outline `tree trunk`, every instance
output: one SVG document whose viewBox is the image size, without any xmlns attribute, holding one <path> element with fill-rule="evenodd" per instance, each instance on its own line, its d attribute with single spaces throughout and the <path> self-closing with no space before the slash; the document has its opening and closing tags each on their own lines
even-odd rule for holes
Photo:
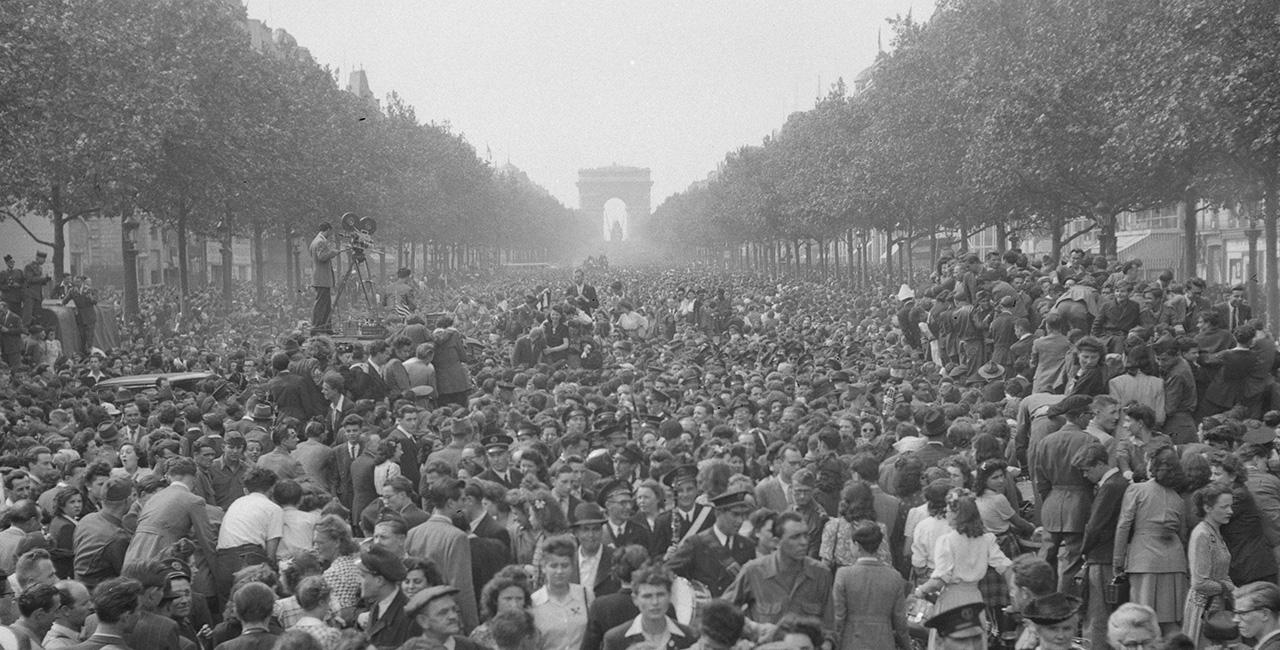
<svg viewBox="0 0 1280 650">
<path fill-rule="evenodd" d="M 961 225 L 959 228 L 959 240 L 958 253 L 967 253 L 969 249 L 969 234 L 965 225 Z"/>
<path fill-rule="evenodd" d="M 230 303 L 233 293 L 233 276 L 232 269 L 234 261 L 233 254 L 232 211 L 228 200 L 224 205 L 224 219 L 221 246 L 222 276 L 222 292 L 224 300 Z"/>
<path fill-rule="evenodd" d="M 295 294 L 296 285 L 293 270 L 293 261 L 292 251 L 295 234 L 292 229 L 287 229 L 285 233 L 285 246 L 284 250 L 285 264 L 286 285 L 287 295 L 290 296 L 289 302 Z"/>
<path fill-rule="evenodd" d="M 1100 254 L 1108 260 L 1116 256 L 1118 247 L 1116 231 L 1116 216 L 1108 209 L 1095 212 L 1094 218 L 1099 227 L 1098 241 Z"/>
<path fill-rule="evenodd" d="M 915 276 L 914 267 L 914 238 L 912 231 L 908 231 L 905 241 L 906 265 L 906 275 L 905 273 L 906 282 L 910 283 Z"/>
<path fill-rule="evenodd" d="M 1183 253 L 1184 257 L 1183 266 L 1183 278 L 1188 279 L 1197 276 L 1199 252 L 1197 239 L 1198 217 L 1198 198 L 1195 192 L 1188 190 L 1184 193 L 1183 202 L 1184 207 L 1183 218 Z"/>
<path fill-rule="evenodd" d="M 1006 249 L 1006 245 L 1008 233 L 1006 223 L 1003 221 L 997 221 L 995 225 L 996 231 L 996 235 L 995 250 L 1003 253 Z"/>
<path fill-rule="evenodd" d="M 1051 252 L 1054 262 L 1057 263 L 1062 259 L 1063 239 L 1064 224 L 1061 219 L 1054 217 L 1051 220 L 1050 230 L 1051 238 Z"/>
<path fill-rule="evenodd" d="M 894 280 L 893 265 L 893 244 L 892 231 L 887 229 L 885 235 L 885 264 L 888 283 L 891 286 Z"/>
<path fill-rule="evenodd" d="M 124 295 L 124 315 L 125 321 L 132 331 L 139 316 L 138 286 L 136 236 L 132 242 L 129 234 L 131 230 L 136 233 L 138 226 L 134 224 L 126 224 L 125 215 L 121 215 L 121 237 Z"/>
<path fill-rule="evenodd" d="M 176 237 L 178 250 L 180 301 L 180 310 L 185 308 L 190 289 L 189 259 L 187 221 L 190 213 L 190 205 L 185 198 L 179 201 L 176 226 Z"/>
<path fill-rule="evenodd" d="M 1280 215 L 1280 168 L 1272 163 L 1264 180 L 1264 215 L 1266 246 L 1265 284 L 1267 295 L 1267 309 L 1266 318 L 1273 335 L 1280 331 L 1280 277 L 1280 245 L 1277 241 L 1277 221 Z"/>
<path fill-rule="evenodd" d="M 253 249 L 253 269 L 256 305 L 260 308 L 266 303 L 265 265 L 265 257 L 263 253 L 263 227 L 256 222 L 253 227 L 253 239 L 252 243 Z"/>
<path fill-rule="evenodd" d="M 61 184 L 55 184 L 51 186 L 50 215 L 54 233 L 52 259 L 53 282 L 55 286 L 62 283 L 65 272 L 65 229 L 66 215 L 62 200 Z"/>
<path fill-rule="evenodd" d="M 930 267 L 932 273 L 932 269 L 936 269 L 938 262 L 938 246 L 937 231 L 931 231 L 930 236 Z"/>
</svg>

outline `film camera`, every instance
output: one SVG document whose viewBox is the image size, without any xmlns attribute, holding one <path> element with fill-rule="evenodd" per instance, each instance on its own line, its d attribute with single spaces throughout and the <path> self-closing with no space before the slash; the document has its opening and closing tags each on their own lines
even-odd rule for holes
<svg viewBox="0 0 1280 650">
<path fill-rule="evenodd" d="M 341 235 L 347 239 L 353 259 L 357 262 L 364 262 L 366 250 L 372 248 L 374 244 L 372 235 L 376 232 L 377 226 L 376 220 L 368 216 L 361 218 L 354 213 L 348 212 L 343 215 L 340 222 L 342 227 Z"/>
</svg>

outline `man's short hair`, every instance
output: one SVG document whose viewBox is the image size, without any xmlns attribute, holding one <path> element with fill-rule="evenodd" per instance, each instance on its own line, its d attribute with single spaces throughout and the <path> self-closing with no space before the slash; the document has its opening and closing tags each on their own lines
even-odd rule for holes
<svg viewBox="0 0 1280 650">
<path fill-rule="evenodd" d="M 490 632 L 499 650 L 512 650 L 519 647 L 523 640 L 533 637 L 536 631 L 533 615 L 524 608 L 515 610 L 505 610 L 496 614 L 489 622 Z"/>
<path fill-rule="evenodd" d="M 276 599 L 275 594 L 269 586 L 259 582 L 249 582 L 238 589 L 232 598 L 237 614 L 242 621 L 250 623 L 257 623 L 265 621 L 272 615 Z"/>
<path fill-rule="evenodd" d="M 1090 443 L 1078 450 L 1071 459 L 1072 468 L 1082 470 L 1094 467 L 1100 464 L 1110 464 L 1110 458 L 1106 449 L 1101 443 Z"/>
<path fill-rule="evenodd" d="M 1054 569 L 1043 559 L 1033 554 L 1027 553 L 1015 558 L 1012 564 L 1014 585 L 1028 590 L 1035 596 L 1044 596 L 1056 591 L 1057 584 Z"/>
<path fill-rule="evenodd" d="M 380 520 L 375 524 L 375 529 L 378 527 L 384 527 L 388 528 L 391 534 L 403 537 L 407 535 L 408 528 L 406 522 L 397 516 L 393 517 L 387 517 Z"/>
<path fill-rule="evenodd" d="M 296 481 L 289 479 L 277 481 L 272 489 L 272 498 L 279 506 L 297 506 L 300 502 L 303 495 L 303 490 L 300 484 Z"/>
<path fill-rule="evenodd" d="M 393 478 L 386 482 L 386 485 L 401 494 L 412 495 L 416 489 L 411 480 L 401 475 Z"/>
<path fill-rule="evenodd" d="M 52 585 L 44 584 L 38 584 L 24 590 L 18 598 L 17 603 L 20 612 L 23 617 L 29 617 L 38 611 L 47 610 L 67 604 L 63 602 L 58 589 Z"/>
<path fill-rule="evenodd" d="M 101 622 L 112 624 L 119 623 L 125 615 L 138 609 L 139 605 L 139 597 L 143 589 L 142 585 L 136 580 L 126 577 L 116 577 L 99 584 L 94 590 L 92 596 L 95 611 Z"/>
<path fill-rule="evenodd" d="M 466 482 L 450 478 L 442 478 L 433 482 L 422 496 L 424 501 L 434 509 L 445 507 L 449 501 L 460 499 Z"/>
<path fill-rule="evenodd" d="M 40 572 L 40 563 L 45 561 L 52 563 L 52 558 L 49 552 L 43 548 L 35 548 L 27 551 L 17 558 L 14 572 L 20 587 L 26 587 L 29 583 L 32 577 Z"/>
</svg>

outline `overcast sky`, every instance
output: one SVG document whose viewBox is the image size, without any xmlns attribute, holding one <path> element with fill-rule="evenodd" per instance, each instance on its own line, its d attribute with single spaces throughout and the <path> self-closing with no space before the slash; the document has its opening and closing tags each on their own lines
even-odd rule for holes
<svg viewBox="0 0 1280 650">
<path fill-rule="evenodd" d="M 656 2 L 517 0 L 247 0 L 248 16 L 287 30 L 322 63 L 339 68 L 343 87 L 350 69 L 364 68 L 376 97 L 395 90 L 414 106 L 421 121 L 449 122 L 485 156 L 490 151 L 495 164 L 514 163 L 570 207 L 578 207 L 577 170 L 616 163 L 652 169 L 652 206 L 709 174 L 728 152 L 744 144 L 755 144 L 783 123 L 790 112 L 807 109 L 840 76 L 847 82 L 875 60 L 879 32 L 887 48 L 890 38 L 886 19 L 912 11 L 916 18 L 928 18 L 934 0 L 695 0 Z"/>
</svg>

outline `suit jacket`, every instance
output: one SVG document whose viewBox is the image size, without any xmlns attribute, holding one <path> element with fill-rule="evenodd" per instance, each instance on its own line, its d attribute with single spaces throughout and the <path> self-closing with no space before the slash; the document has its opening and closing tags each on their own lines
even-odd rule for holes
<svg viewBox="0 0 1280 650">
<path fill-rule="evenodd" d="M 1061 429 L 1044 437 L 1030 455 L 1035 459 L 1035 489 L 1041 500 L 1040 523 L 1048 532 L 1083 533 L 1089 518 L 1091 502 L 1091 487 L 1082 474 L 1071 465 L 1071 460 L 1079 449 L 1096 441 L 1094 437 L 1069 422 Z"/>
<path fill-rule="evenodd" d="M 626 650 L 638 644 L 644 644 L 646 640 L 637 617 L 610 630 L 604 636 L 603 643 L 600 647 L 604 650 Z M 671 632 L 667 650 L 681 650 L 691 647 L 697 642 L 698 636 L 694 630 L 668 617 L 668 625 Z"/>
<path fill-rule="evenodd" d="M 337 454 L 335 450 L 316 440 L 309 439 L 299 444 L 290 454 L 302 465 L 307 480 L 333 494 L 338 494 Z"/>
<path fill-rule="evenodd" d="M 652 545 L 652 533 L 645 525 L 629 520 L 623 524 L 621 535 L 614 536 L 612 523 L 605 524 L 604 542 L 618 548 L 633 544 L 637 544 L 647 549 Z"/>
<path fill-rule="evenodd" d="M 296 418 L 303 422 L 313 417 L 325 414 L 327 410 L 327 404 L 319 390 L 310 380 L 284 370 L 266 384 L 266 390 L 282 415 Z"/>
<path fill-rule="evenodd" d="M 421 635 L 422 631 L 415 618 L 403 611 L 408 599 L 402 591 L 397 590 L 396 594 L 385 612 L 368 627 L 366 633 L 369 638 L 369 642 L 381 650 L 394 650 L 411 639 Z"/>
<path fill-rule="evenodd" d="M 454 526 L 453 522 L 446 516 L 433 514 L 428 521 L 408 531 L 405 548 L 408 555 L 432 560 L 440 570 L 446 582 L 460 590 L 457 601 L 461 611 L 464 631 L 469 633 L 478 623 L 478 610 L 472 572 L 471 547 L 466 533 Z"/>
<path fill-rule="evenodd" d="M 509 532 L 495 521 L 491 515 L 485 514 L 472 532 L 475 536 L 489 539 L 493 539 L 502 543 L 508 555 L 510 555 L 512 546 L 511 540 Z"/>
<path fill-rule="evenodd" d="M 707 530 L 687 539 L 678 546 L 668 562 L 668 566 L 673 572 L 690 580 L 700 582 L 707 586 L 712 598 L 718 598 L 729 586 L 745 564 L 755 558 L 756 552 L 754 544 L 736 533 L 732 535 L 734 547 L 732 552 L 721 544 L 714 530 Z"/>
<path fill-rule="evenodd" d="M 1087 562 L 1108 565 L 1113 561 L 1115 534 L 1118 525 L 1123 497 L 1130 484 L 1121 472 L 1115 471 L 1097 486 L 1092 501 L 1090 515 L 1085 529 L 1081 553 Z"/>
<path fill-rule="evenodd" d="M 175 542 L 185 537 L 192 539 L 203 553 L 207 561 L 214 557 L 215 540 L 208 516 L 205 500 L 193 494 L 185 484 L 175 483 L 158 492 L 149 499 L 139 515 L 138 526 L 125 557 L 125 566 L 146 561 L 158 557 Z"/>
<path fill-rule="evenodd" d="M 860 560 L 837 571 L 833 585 L 834 631 L 837 648 L 866 648 L 910 650 L 911 646 L 906 619 L 905 595 L 908 585 L 898 572 L 880 562 L 865 562 Z"/>
<path fill-rule="evenodd" d="M 510 490 L 519 487 L 523 478 L 523 474 L 514 468 L 509 468 L 507 472 L 509 480 L 505 480 L 496 472 L 492 468 L 488 468 L 477 476 L 477 478 L 497 483 Z M 572 516 L 571 512 L 565 514 Z"/>
<path fill-rule="evenodd" d="M 353 518 L 358 517 L 378 496 L 374 480 L 374 468 L 378 462 L 373 456 L 370 450 L 363 450 L 361 455 L 352 461 L 349 467 L 352 489 L 352 507 Z"/>
<path fill-rule="evenodd" d="M 177 650 L 180 646 L 178 625 L 175 621 L 167 617 L 148 612 L 143 612 L 132 630 L 125 634 L 125 639 L 132 650 Z"/>
<path fill-rule="evenodd" d="M 1187 536 L 1186 504 L 1174 490 L 1160 485 L 1153 480 L 1132 484 L 1126 491 L 1122 501 L 1120 518 L 1116 529 L 1113 564 L 1130 573 L 1169 572 L 1188 572 L 1189 566 L 1184 541 Z"/>
<path fill-rule="evenodd" d="M 486 585 L 500 571 L 512 561 L 512 556 L 509 546 L 503 544 L 500 540 L 490 537 L 480 537 L 473 535 L 468 537 L 472 560 L 471 571 L 473 585 Z M 482 589 L 476 593 L 477 604 L 482 591 Z"/>
<path fill-rule="evenodd" d="M 1221 535 L 1231 554 L 1230 577 L 1233 583 L 1241 585 L 1260 580 L 1274 580 L 1277 573 L 1277 564 L 1273 550 L 1274 539 L 1269 538 L 1270 528 L 1247 487 L 1237 486 L 1232 491 L 1234 497 L 1232 518 L 1221 526 Z"/>
<path fill-rule="evenodd" d="M 389 431 L 383 438 L 397 441 L 402 449 L 402 457 L 398 464 L 402 475 L 410 480 L 415 487 L 420 484 L 420 466 L 418 462 L 419 449 L 416 440 L 409 434 L 397 426 Z"/>
<path fill-rule="evenodd" d="M 603 544 L 600 550 L 600 558 L 592 585 L 583 585 L 589 587 L 595 597 L 616 593 L 620 587 L 612 577 L 612 560 L 616 547 L 609 544 Z M 581 576 L 576 552 L 572 562 L 571 583 L 581 584 Z"/>
<path fill-rule="evenodd" d="M 595 309 L 599 307 L 599 301 L 596 288 L 592 285 L 584 283 L 581 291 L 579 291 L 577 286 L 571 283 L 566 290 L 565 296 L 569 298 L 578 298 L 578 300 L 571 301 L 584 313 L 589 314 Z"/>
<path fill-rule="evenodd" d="M 470 360 L 464 337 L 459 331 L 450 328 L 443 330 L 436 330 L 433 334 L 436 345 L 436 351 L 433 360 L 433 366 L 436 372 L 437 389 L 442 396 L 469 390 L 473 386 L 467 365 Z"/>
<path fill-rule="evenodd" d="M 1029 336 L 1016 341 L 1010 346 L 1010 365 L 1016 365 L 1018 360 L 1029 360 L 1032 352 L 1032 348 L 1034 341 L 1034 337 Z M 1013 368 L 1007 368 L 1006 377 L 1013 375 Z"/>
<path fill-rule="evenodd" d="M 259 628 L 255 628 L 247 632 L 242 632 L 241 636 L 222 643 L 216 646 L 214 650 L 271 650 L 279 637 L 278 635 Z"/>
<path fill-rule="evenodd" d="M 628 623 L 639 615 L 639 609 L 635 606 L 630 588 L 626 588 L 614 593 L 594 598 L 588 607 L 588 619 L 580 650 L 596 650 L 602 646 L 605 634 L 617 626 Z"/>
<path fill-rule="evenodd" d="M 686 534 L 689 523 L 684 520 L 683 516 L 673 525 L 674 509 L 668 509 L 657 516 L 651 538 L 651 545 L 650 550 L 653 557 L 661 558 L 667 553 L 668 549 L 678 544 Z M 696 532 L 700 533 L 709 530 L 715 521 L 715 512 L 708 506 L 700 503 L 694 505 L 693 514 L 693 521 L 697 520 L 703 510 L 708 510 L 707 515 Z"/>
<path fill-rule="evenodd" d="M 388 398 L 389 389 L 386 381 L 380 372 L 364 366 L 352 367 L 352 380 L 348 385 L 348 389 L 354 400 L 367 399 L 377 401 Z"/>
<path fill-rule="evenodd" d="M 789 509 L 790 505 L 787 501 L 785 490 L 778 476 L 772 476 L 757 484 L 754 490 L 756 501 L 759 506 L 781 513 Z"/>
<path fill-rule="evenodd" d="M 330 243 L 325 235 L 318 233 L 309 246 L 309 250 L 313 264 L 313 276 L 312 287 L 326 287 L 331 288 L 335 286 L 335 276 L 332 261 L 339 253 L 337 248 Z"/>
<path fill-rule="evenodd" d="M 406 529 L 411 529 L 425 522 L 431 516 L 413 503 L 400 512 L 394 512 L 385 506 L 383 499 L 379 497 L 369 504 L 360 514 L 359 520 L 360 528 L 366 536 L 372 537 L 375 525 L 382 519 L 384 514 L 393 514 L 402 518 L 406 524 Z"/>
<path fill-rule="evenodd" d="M 334 454 L 334 466 L 336 473 L 337 489 L 335 494 L 343 505 L 348 508 L 352 507 L 354 491 L 351 475 L 351 467 L 355 458 L 350 454 L 350 450 L 345 440 L 332 447 Z M 363 447 L 358 446 L 359 452 L 356 456 L 363 455 Z M 360 511 L 353 511 L 353 515 L 358 515 Z M 369 474 L 372 476 L 372 467 Z"/>
<path fill-rule="evenodd" d="M 1231 309 L 1229 302 L 1224 302 L 1214 306 L 1214 308 L 1219 314 L 1221 327 L 1229 332 L 1232 330 Z M 1252 307 L 1247 304 L 1242 304 L 1238 306 L 1238 314 L 1236 326 L 1242 325 L 1247 321 L 1252 318 Z"/>
</svg>

